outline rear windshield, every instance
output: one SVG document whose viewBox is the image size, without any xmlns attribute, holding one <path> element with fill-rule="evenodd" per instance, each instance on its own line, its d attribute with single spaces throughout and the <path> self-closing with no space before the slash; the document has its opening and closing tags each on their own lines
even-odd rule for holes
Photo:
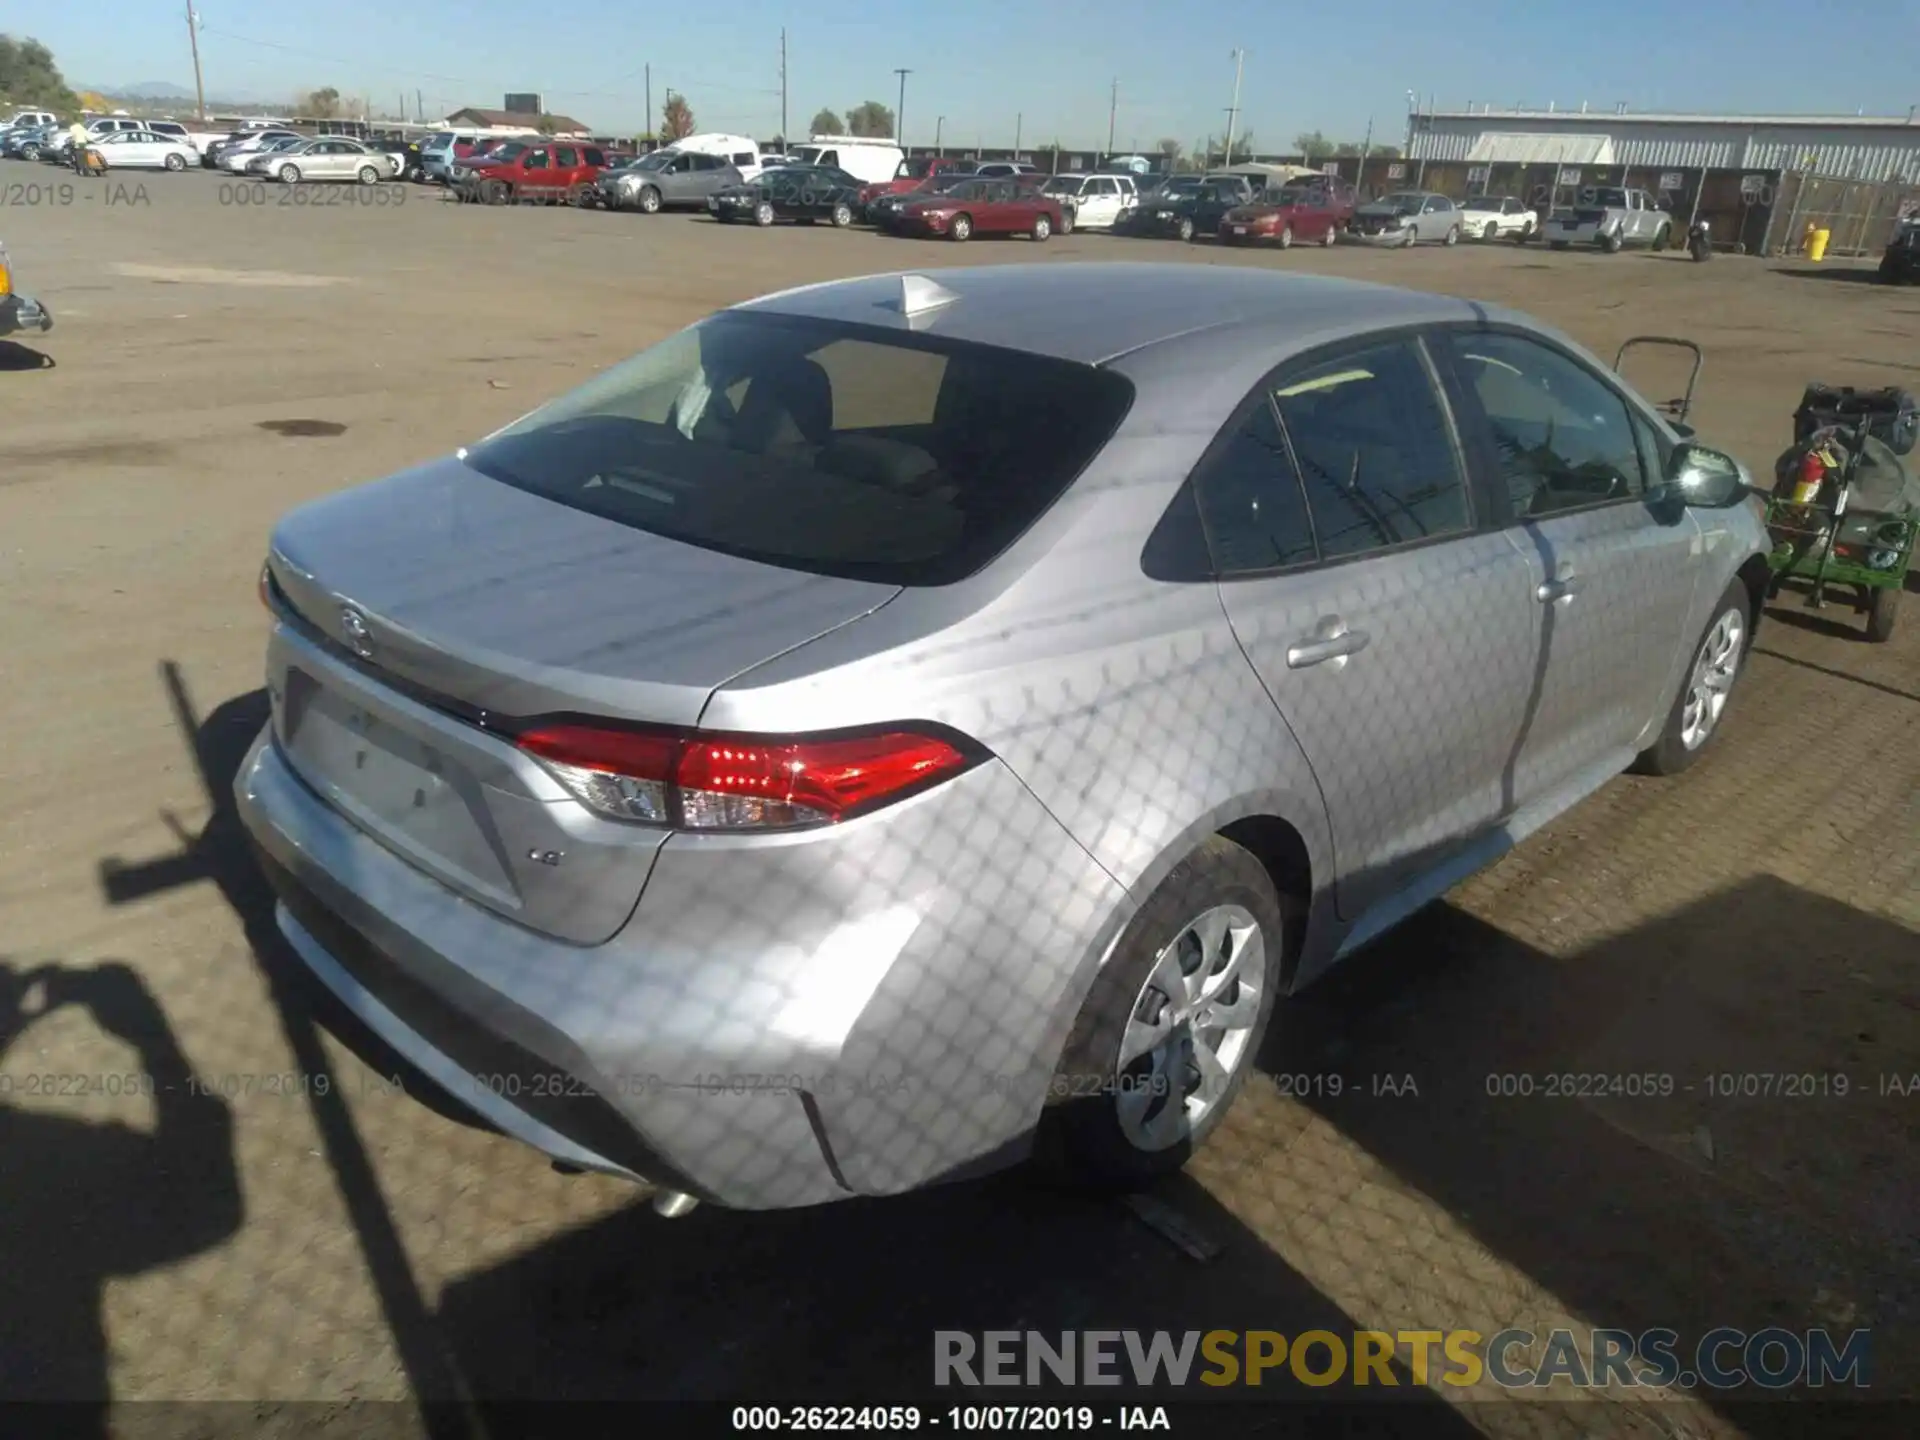
<svg viewBox="0 0 1920 1440">
<path fill-rule="evenodd" d="M 481 442 L 465 454 L 466 464 L 493 479 L 653 534 L 795 570 L 903 586 L 945 585 L 974 574 L 1048 510 L 1109 438 L 1132 402 L 1132 385 L 1115 371 L 921 334 L 784 316 L 725 311 L 642 353 Z"/>
</svg>

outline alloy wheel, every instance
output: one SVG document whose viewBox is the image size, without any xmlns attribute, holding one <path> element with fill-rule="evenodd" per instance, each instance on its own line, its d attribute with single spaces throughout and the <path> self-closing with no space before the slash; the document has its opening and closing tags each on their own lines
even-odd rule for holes
<svg viewBox="0 0 1920 1440">
<path fill-rule="evenodd" d="M 1723 613 L 1703 641 L 1690 675 L 1681 724 L 1681 741 L 1687 750 L 1696 750 L 1709 738 L 1725 709 L 1739 668 L 1745 632 L 1744 622 L 1737 610 L 1729 609 Z"/>
<path fill-rule="evenodd" d="M 1252 913 L 1236 903 L 1210 908 L 1186 924 L 1159 954 L 1130 1011 L 1115 1061 L 1117 1116 L 1122 1133 L 1133 1147 L 1148 1152 L 1165 1150 L 1183 1141 L 1202 1125 L 1251 1057 L 1251 1036 L 1260 1015 L 1267 975 L 1265 935 Z"/>
</svg>

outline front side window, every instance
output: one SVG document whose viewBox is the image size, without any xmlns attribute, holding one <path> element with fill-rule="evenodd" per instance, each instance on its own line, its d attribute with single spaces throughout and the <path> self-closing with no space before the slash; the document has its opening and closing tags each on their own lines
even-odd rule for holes
<svg viewBox="0 0 1920 1440">
<path fill-rule="evenodd" d="M 522 168 L 528 170 L 544 169 L 549 167 L 549 156 L 545 150 L 534 150 L 526 152 Z"/>
<path fill-rule="evenodd" d="M 470 448 L 465 463 L 488 477 L 611 520 L 688 543 L 792 569 L 900 585 L 939 585 L 972 575 L 1041 516 L 1105 444 L 1132 402 L 1132 384 L 1111 370 L 923 334 L 752 312 L 723 312 L 659 344 Z"/>
<path fill-rule="evenodd" d="M 1475 520 L 1449 420 L 1422 350 L 1414 340 L 1393 340 L 1348 351 L 1285 375 L 1274 392 L 1275 405 L 1300 473 L 1322 560 L 1347 558 L 1471 529 Z"/>
<path fill-rule="evenodd" d="M 1456 333 L 1453 342 L 1461 374 L 1486 420 L 1516 517 L 1539 517 L 1644 494 L 1646 488 L 1640 448 L 1626 401 L 1607 383 L 1568 356 L 1537 341 L 1507 332 Z"/>
</svg>

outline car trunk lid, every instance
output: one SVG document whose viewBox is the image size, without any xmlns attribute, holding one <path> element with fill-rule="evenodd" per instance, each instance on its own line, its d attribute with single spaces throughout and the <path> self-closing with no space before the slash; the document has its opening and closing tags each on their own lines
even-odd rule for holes
<svg viewBox="0 0 1920 1440">
<path fill-rule="evenodd" d="M 367 833 L 453 890 L 529 926 L 580 944 L 608 939 L 630 915 L 664 832 L 594 817 L 508 738 L 518 718 L 571 713 L 682 726 L 696 725 L 712 691 L 737 674 L 879 608 L 898 587 L 790 571 L 659 537 L 491 480 L 452 458 L 305 506 L 280 524 L 269 566 L 280 609 L 292 612 L 270 651 L 274 722 L 283 752 L 308 785 Z"/>
</svg>

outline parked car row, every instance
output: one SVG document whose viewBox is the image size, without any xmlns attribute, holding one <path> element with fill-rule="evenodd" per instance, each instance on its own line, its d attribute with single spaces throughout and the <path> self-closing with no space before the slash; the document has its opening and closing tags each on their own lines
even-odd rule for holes
<svg viewBox="0 0 1920 1440">
<path fill-rule="evenodd" d="M 192 132 L 176 122 L 135 120 L 108 116 L 85 126 L 86 146 L 108 170 L 149 169 L 181 172 L 202 166 L 233 175 L 277 180 L 289 184 L 307 181 L 336 180 L 373 184 L 402 174 L 403 156 L 382 144 L 336 135 L 309 136 L 286 128 L 266 127 L 223 134 Z M 0 156 L 71 166 L 75 139 L 68 127 L 39 121 L 0 129 Z"/>
</svg>

